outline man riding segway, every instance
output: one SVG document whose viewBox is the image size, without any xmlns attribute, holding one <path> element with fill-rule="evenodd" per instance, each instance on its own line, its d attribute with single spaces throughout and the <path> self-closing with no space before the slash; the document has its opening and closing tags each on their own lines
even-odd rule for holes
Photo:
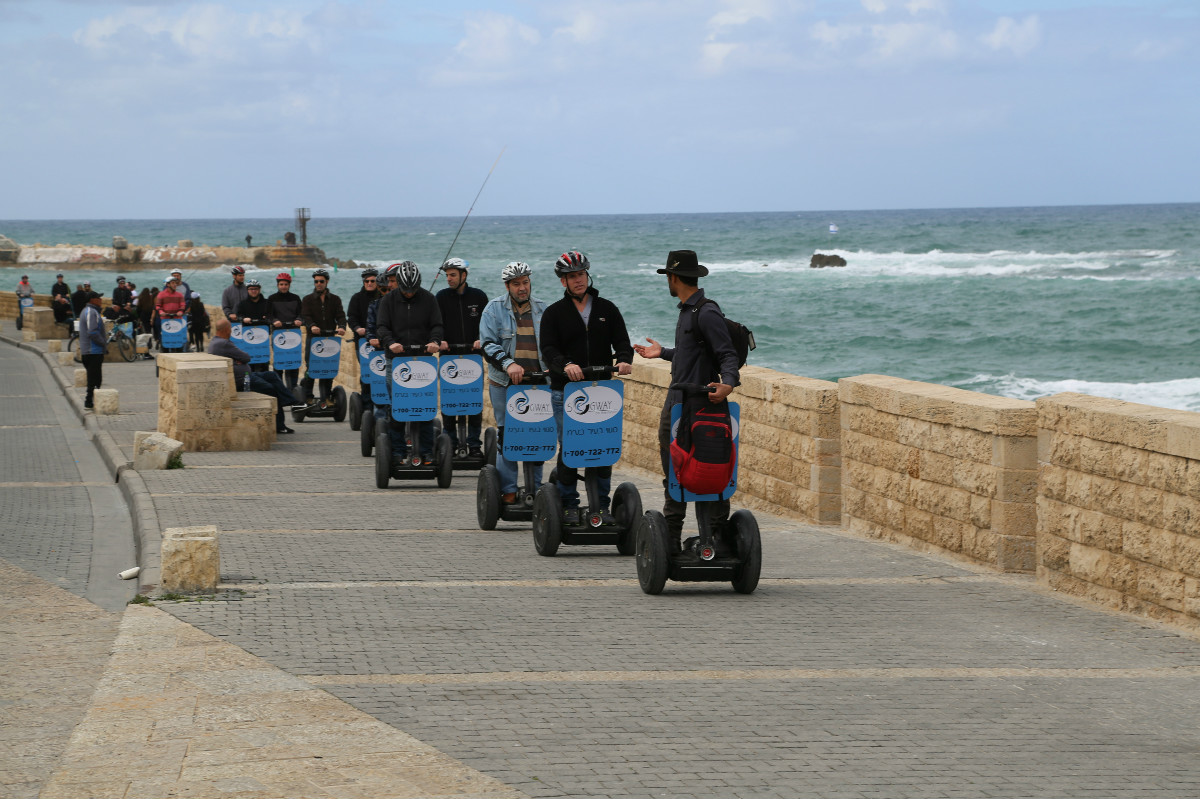
<svg viewBox="0 0 1200 799">
<path fill-rule="evenodd" d="M 479 332 L 482 313 L 488 302 L 487 295 L 481 290 L 467 285 L 468 265 L 462 258 L 450 258 L 441 266 L 447 280 L 447 288 L 439 291 L 436 297 L 443 320 L 444 331 L 441 352 L 449 354 L 454 347 L 454 354 L 464 355 L 478 352 L 481 347 Z M 456 459 L 466 462 L 463 467 L 477 468 L 483 461 L 481 434 L 482 426 L 482 413 L 474 413 L 460 417 L 443 413 L 444 428 L 450 436 Z M 459 428 L 461 422 L 465 439 L 460 441 Z"/>
<path fill-rule="evenodd" d="M 347 306 L 347 321 L 354 334 L 355 349 L 360 361 L 360 391 L 350 396 L 350 420 L 352 429 L 358 429 L 361 424 L 362 412 L 372 410 L 371 389 L 365 371 L 367 367 L 363 363 L 363 355 L 372 351 L 367 335 L 367 315 L 371 304 L 383 295 L 378 285 L 379 271 L 372 266 L 361 271 L 362 288 L 351 297 Z"/>
<path fill-rule="evenodd" d="M 345 333 L 346 320 L 340 297 L 328 290 L 329 273 L 324 267 L 313 271 L 314 291 L 303 298 L 301 315 L 310 336 L 334 336 L 340 337 Z M 334 378 L 320 378 L 319 383 L 319 407 L 322 411 L 328 408 L 330 395 L 333 388 Z M 306 401 L 311 405 L 317 404 L 313 394 L 314 378 L 306 373 L 301 385 Z M 311 359 L 312 353 L 311 346 L 306 352 L 306 367 Z"/>
</svg>

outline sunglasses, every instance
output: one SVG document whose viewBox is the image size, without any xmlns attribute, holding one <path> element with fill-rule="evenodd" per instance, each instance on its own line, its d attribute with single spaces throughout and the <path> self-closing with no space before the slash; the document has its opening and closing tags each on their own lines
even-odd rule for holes
<svg viewBox="0 0 1200 799">
<path fill-rule="evenodd" d="M 375 278 L 366 278 L 365 280 L 364 278 L 364 283 L 373 283 L 377 282 Z"/>
<path fill-rule="evenodd" d="M 317 278 L 319 279 L 314 279 L 314 283 L 319 284 L 324 284 L 328 282 L 324 279 L 323 279 Z"/>
</svg>

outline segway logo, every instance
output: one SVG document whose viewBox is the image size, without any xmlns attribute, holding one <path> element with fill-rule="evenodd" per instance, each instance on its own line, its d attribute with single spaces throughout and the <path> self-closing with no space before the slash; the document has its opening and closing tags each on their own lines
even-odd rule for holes
<svg viewBox="0 0 1200 799">
<path fill-rule="evenodd" d="M 326 338 L 319 338 L 313 342 L 308 351 L 318 358 L 331 358 L 342 352 L 342 345 L 338 342 L 330 340 Z"/>
<path fill-rule="evenodd" d="M 613 389 L 603 386 L 594 386 L 585 390 L 581 389 L 569 396 L 564 404 L 564 409 L 571 419 L 584 424 L 593 424 L 606 421 L 621 412 L 623 404 L 621 395 Z"/>
<path fill-rule="evenodd" d="M 273 339 L 274 347 L 281 349 L 293 349 L 299 346 L 301 342 L 301 335 L 298 331 L 290 330 L 288 331 L 281 331 L 276 333 Z"/>
<path fill-rule="evenodd" d="M 161 331 L 168 333 L 176 333 L 182 331 L 185 325 L 184 321 L 180 319 L 167 319 L 161 321 Z"/>
<path fill-rule="evenodd" d="M 538 423 L 553 417 L 553 409 L 550 392 L 544 390 L 536 389 L 530 389 L 523 393 L 515 395 L 506 403 L 506 413 L 511 416 L 520 418 L 523 423 Z"/>
<path fill-rule="evenodd" d="M 381 353 L 376 355 L 369 360 L 369 368 L 371 372 L 380 377 L 386 376 L 387 361 L 386 356 Z"/>
<path fill-rule="evenodd" d="M 369 357 L 372 349 L 368 339 L 364 339 L 360 340 L 358 352 L 360 357 L 361 358 L 365 359 Z"/>
<path fill-rule="evenodd" d="M 399 363 L 393 368 L 392 375 L 393 382 L 400 387 L 412 390 L 425 388 L 437 380 L 437 372 L 430 363 L 414 360 Z"/>
<path fill-rule="evenodd" d="M 448 359 L 442 363 L 440 370 L 442 380 L 453 385 L 469 385 L 478 381 L 482 375 L 482 369 L 478 362 L 468 359 Z"/>
<path fill-rule="evenodd" d="M 260 345 L 265 343 L 268 339 L 269 335 L 267 331 L 256 327 L 244 327 L 242 335 L 242 341 L 249 345 Z"/>
</svg>

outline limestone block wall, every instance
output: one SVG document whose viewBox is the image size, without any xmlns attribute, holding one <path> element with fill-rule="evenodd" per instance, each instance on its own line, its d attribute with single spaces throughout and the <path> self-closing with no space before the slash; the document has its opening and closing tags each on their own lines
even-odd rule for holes
<svg viewBox="0 0 1200 799">
<path fill-rule="evenodd" d="M 15 291 L 0 291 L 0 319 L 17 319 L 19 304 Z M 35 307 L 50 307 L 50 295 L 46 294 L 40 294 L 34 293 L 34 299 Z"/>
<path fill-rule="evenodd" d="M 227 358 L 199 353 L 163 353 L 158 356 L 159 376 L 158 432 L 183 443 L 187 451 L 267 450 L 274 439 L 274 399 L 261 395 L 236 395 L 231 361 Z"/>
<path fill-rule="evenodd" d="M 1035 548 L 1037 473 L 1037 410 L 1033 403 L 878 375 L 865 375 L 839 380 L 841 409 L 843 525 L 852 531 L 921 548 L 945 551 L 1007 571 L 1032 572 L 1035 567 Z"/>
<path fill-rule="evenodd" d="M 1059 590 L 1114 608 L 1200 630 L 1200 414 L 1170 410 L 1067 392 L 1037 400 L 1039 429 L 1038 580 Z"/>
</svg>

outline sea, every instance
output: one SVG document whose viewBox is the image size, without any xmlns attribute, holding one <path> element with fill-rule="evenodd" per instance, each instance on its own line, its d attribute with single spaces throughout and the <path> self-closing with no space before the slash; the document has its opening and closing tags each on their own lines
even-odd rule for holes
<svg viewBox="0 0 1200 799">
<path fill-rule="evenodd" d="M 487 216 L 412 218 L 313 218 L 307 225 L 307 241 L 338 260 L 380 266 L 406 259 L 419 263 L 428 289 L 448 252 L 470 262 L 469 282 L 491 295 L 503 290 L 499 272 L 510 260 L 526 261 L 534 270 L 534 295 L 551 301 L 563 296 L 552 263 L 566 249 L 587 253 L 597 289 L 620 306 L 633 340 L 672 341 L 676 312 L 659 269 L 672 249 L 694 249 L 711 274 L 700 284 L 728 315 L 752 329 L 758 345 L 748 358 L 752 364 L 828 381 L 871 372 L 1028 400 L 1057 392 L 1073 391 L 1175 409 L 1200 410 L 1200 204 L 1157 205 L 744 213 L 545 216 Z M 124 236 L 132 246 L 167 246 L 188 238 L 198 245 L 243 246 L 248 234 L 256 245 L 274 243 L 295 227 L 286 219 L 105 220 L 0 220 L 0 233 L 22 244 L 111 245 L 113 236 Z M 185 272 L 186 281 L 214 305 L 229 281 L 228 267 L 202 266 Z M 8 289 L 26 272 L 39 292 L 48 291 L 56 268 L 3 267 L 0 279 Z M 77 267 L 66 278 L 73 285 L 88 275 L 97 289 L 110 294 L 116 273 Z M 332 289 L 346 298 L 361 286 L 356 270 L 342 267 L 333 276 Z M 162 283 L 163 269 L 136 269 L 123 273 L 139 285 Z M 846 267 L 809 268 L 816 253 L 842 256 Z M 247 267 L 273 292 L 273 271 Z M 305 269 L 296 269 L 296 289 L 310 286 Z"/>
</svg>

